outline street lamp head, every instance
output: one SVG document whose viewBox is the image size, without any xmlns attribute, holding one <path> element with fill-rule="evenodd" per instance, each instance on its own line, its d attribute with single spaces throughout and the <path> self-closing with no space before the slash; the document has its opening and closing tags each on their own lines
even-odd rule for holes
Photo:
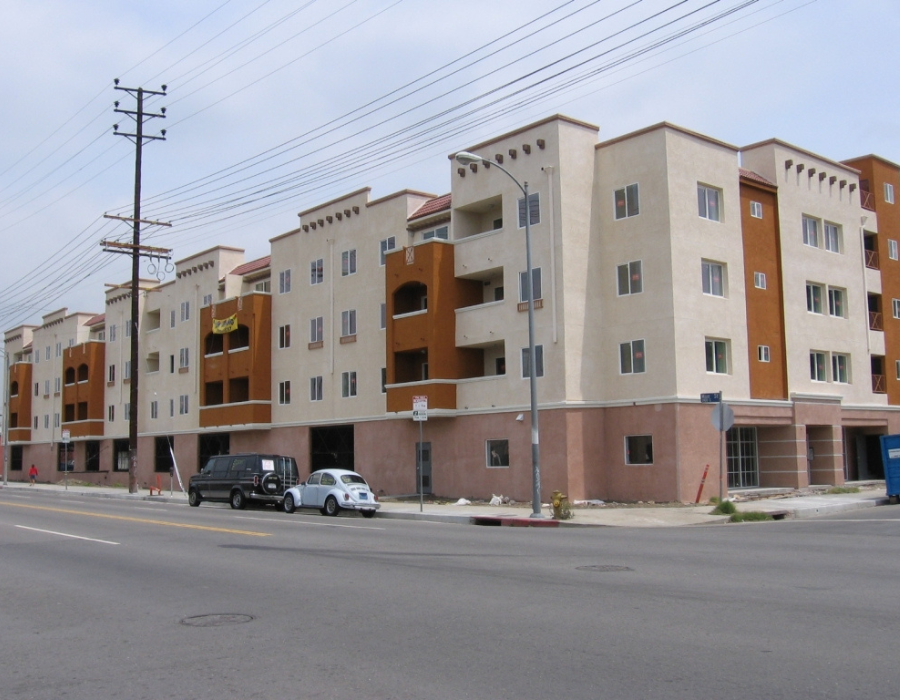
<svg viewBox="0 0 900 700">
<path fill-rule="evenodd" d="M 480 163 L 484 161 L 484 158 L 475 154 L 465 151 L 460 151 L 455 156 L 456 161 L 463 165 L 467 165 L 475 163 Z"/>
</svg>

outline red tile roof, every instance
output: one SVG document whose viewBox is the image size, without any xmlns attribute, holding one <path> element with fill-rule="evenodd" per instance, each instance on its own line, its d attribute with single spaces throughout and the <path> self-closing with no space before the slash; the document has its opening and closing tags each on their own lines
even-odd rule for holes
<svg viewBox="0 0 900 700">
<path fill-rule="evenodd" d="M 772 187 L 776 187 L 776 185 L 760 175 L 750 170 L 742 168 L 739 168 L 740 176 Z"/>
<path fill-rule="evenodd" d="M 245 263 L 233 269 L 230 274 L 237 275 L 244 275 L 269 267 L 271 263 L 271 256 L 265 256 L 265 257 Z"/>
<path fill-rule="evenodd" d="M 449 209 L 451 204 L 451 194 L 447 194 L 442 196 L 434 198 L 426 202 L 409 217 L 410 221 L 430 215 L 445 209 Z"/>
<path fill-rule="evenodd" d="M 105 323 L 105 314 L 98 314 L 89 319 L 85 324 L 87 326 L 92 326 L 100 324 Z"/>
</svg>

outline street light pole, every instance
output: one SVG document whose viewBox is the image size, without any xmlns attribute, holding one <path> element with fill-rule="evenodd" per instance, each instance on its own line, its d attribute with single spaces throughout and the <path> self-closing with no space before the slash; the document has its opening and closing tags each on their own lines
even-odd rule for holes
<svg viewBox="0 0 900 700">
<path fill-rule="evenodd" d="M 528 308 L 528 355 L 530 395 L 531 436 L 533 497 L 531 518 L 542 518 L 541 506 L 540 458 L 536 371 L 536 360 L 534 330 L 534 300 L 530 221 L 530 211 L 528 195 L 528 182 L 520 183 L 508 170 L 498 163 L 469 152 L 463 151 L 456 154 L 455 158 L 461 164 L 485 163 L 497 168 L 503 172 L 517 185 L 524 195 L 526 255 L 526 289 Z"/>
</svg>

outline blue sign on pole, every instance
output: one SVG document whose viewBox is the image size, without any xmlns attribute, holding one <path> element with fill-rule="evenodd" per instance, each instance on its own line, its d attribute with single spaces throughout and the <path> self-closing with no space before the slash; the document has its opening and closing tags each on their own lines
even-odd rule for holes
<svg viewBox="0 0 900 700">
<path fill-rule="evenodd" d="M 701 403 L 717 403 L 721 402 L 721 392 L 715 392 L 713 393 L 701 393 L 700 399 Z"/>
</svg>

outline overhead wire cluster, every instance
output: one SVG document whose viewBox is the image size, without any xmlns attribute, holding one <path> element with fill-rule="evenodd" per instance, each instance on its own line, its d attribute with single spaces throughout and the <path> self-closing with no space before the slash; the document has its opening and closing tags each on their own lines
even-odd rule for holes
<svg viewBox="0 0 900 700">
<path fill-rule="evenodd" d="M 510 31 L 378 97 L 253 156 L 143 199 L 144 210 L 175 225 L 170 229 L 148 233 L 146 239 L 171 247 L 185 246 L 294 211 L 343 188 L 356 188 L 363 177 L 370 179 L 457 145 L 459 138 L 495 124 L 518 120 L 565 96 L 596 89 L 597 82 L 728 23 L 743 31 L 773 17 L 753 18 L 751 13 L 784 4 L 793 12 L 803 0 L 564 0 Z M 183 68 L 176 80 L 166 80 L 175 103 L 191 104 L 195 110 L 171 121 L 169 130 L 267 78 L 402 4 L 403 0 L 388 1 L 356 22 L 332 23 L 317 45 L 291 57 L 259 77 L 247 79 L 225 97 L 204 102 L 197 97 L 217 80 L 234 76 L 277 48 L 257 45 L 292 21 L 303 25 L 276 46 L 287 49 L 292 41 L 360 1 L 350 0 L 324 16 L 303 17 L 318 0 L 311 0 L 257 29 L 244 24 L 272 0 L 264 0 L 225 28 L 195 45 L 156 76 Z M 12 184 L 0 188 L 0 230 L 14 230 L 36 215 L 35 206 L 47 207 L 73 194 L 130 154 L 117 148 L 120 139 L 105 148 L 97 145 L 100 135 L 68 155 L 62 145 L 30 166 L 30 158 L 104 96 L 106 89 L 0 176 L 28 167 Z M 112 236 L 112 224 L 98 216 L 59 250 L 0 290 L 0 324 L 8 328 L 57 302 L 62 296 L 111 265 L 111 256 L 103 256 L 96 242 Z M 199 34 L 204 24 L 231 2 L 227 0 L 142 62 L 179 41 Z M 248 33 L 203 60 L 200 50 L 243 28 Z M 105 110 L 79 126 L 72 138 L 96 131 L 96 123 L 109 111 Z M 238 66 L 230 62 L 239 55 L 246 56 Z M 256 46 L 262 50 L 249 58 L 247 53 Z M 227 72 L 210 76 L 218 66 Z"/>
</svg>

